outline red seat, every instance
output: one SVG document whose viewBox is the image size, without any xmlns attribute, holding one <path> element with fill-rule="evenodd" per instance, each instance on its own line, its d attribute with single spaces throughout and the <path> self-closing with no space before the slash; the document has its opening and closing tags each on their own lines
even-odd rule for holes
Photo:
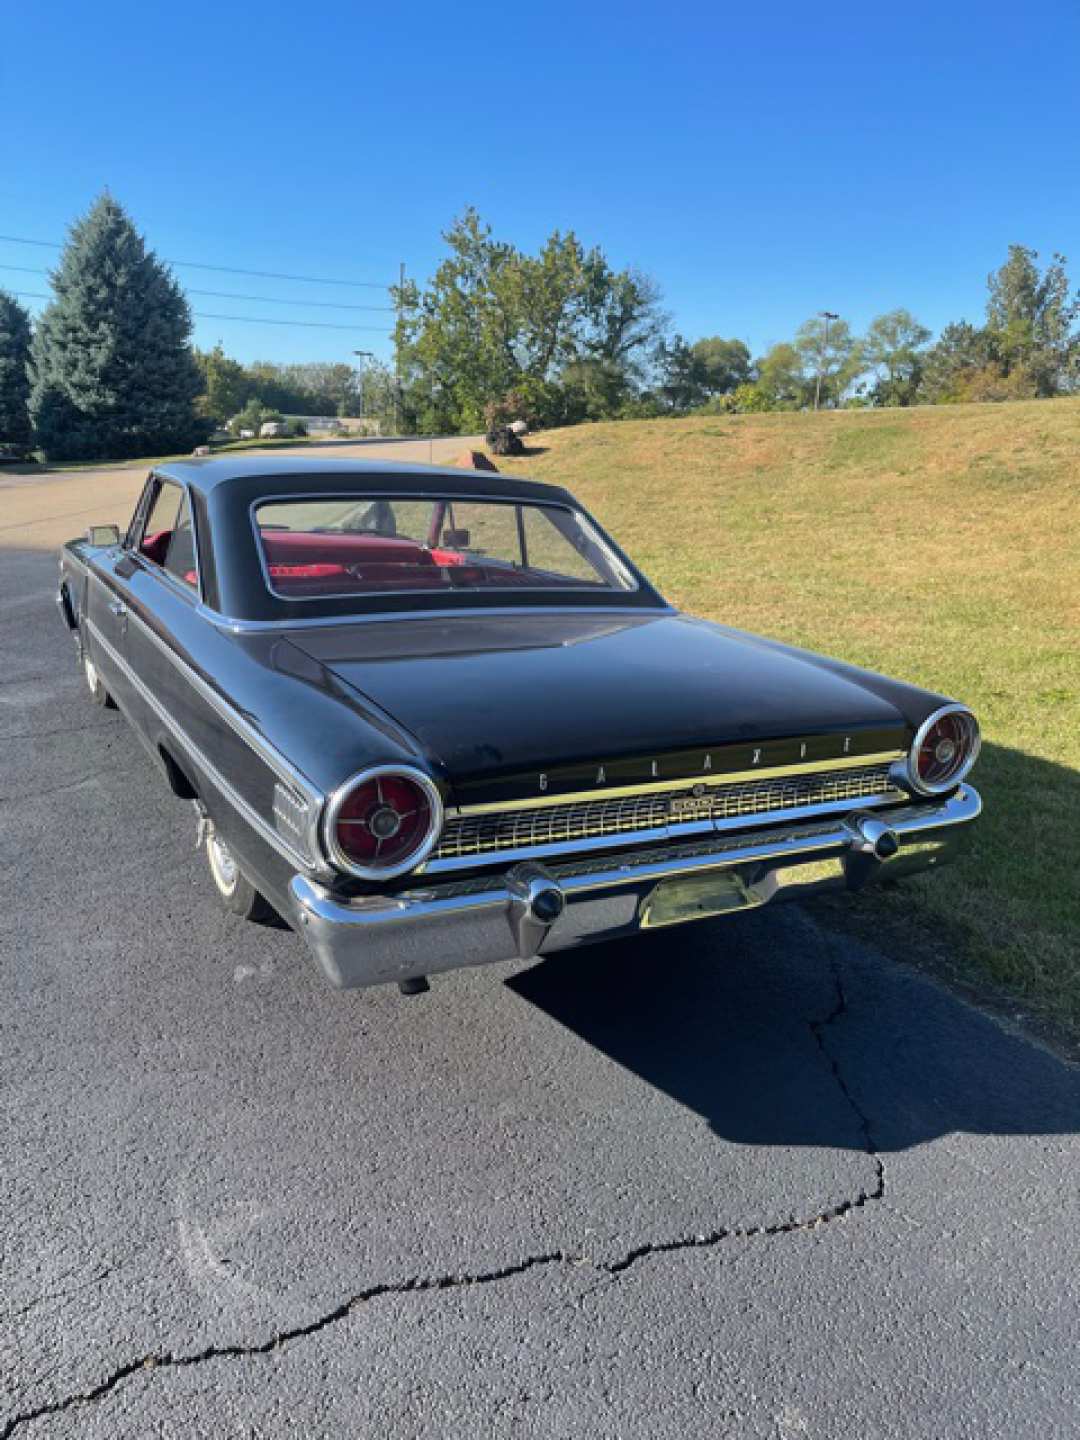
<svg viewBox="0 0 1080 1440">
<path fill-rule="evenodd" d="M 165 529 L 150 535 L 145 535 L 140 546 L 141 553 L 159 566 L 163 566 L 170 541 L 173 533 L 171 529 Z"/>
</svg>

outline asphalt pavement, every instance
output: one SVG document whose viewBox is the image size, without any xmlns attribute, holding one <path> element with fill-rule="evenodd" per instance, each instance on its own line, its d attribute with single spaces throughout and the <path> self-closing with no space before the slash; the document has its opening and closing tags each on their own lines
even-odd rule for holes
<svg viewBox="0 0 1080 1440">
<path fill-rule="evenodd" d="M 92 707 L 53 603 L 56 555 L 10 526 L 0 563 L 0 1440 L 267 1437 L 962 1437 L 1073 1437 L 1080 1431 L 1077 1176 L 1080 1171 L 1080 1074 L 923 977 L 826 926 L 820 912 L 782 907 L 548 960 L 438 977 L 423 997 L 329 989 L 291 932 L 247 925 L 217 909 L 189 808 L 170 796 L 119 714 Z"/>
</svg>

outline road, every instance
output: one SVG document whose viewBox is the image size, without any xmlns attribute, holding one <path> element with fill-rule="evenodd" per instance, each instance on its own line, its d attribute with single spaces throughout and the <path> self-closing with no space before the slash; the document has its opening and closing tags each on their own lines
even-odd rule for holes
<svg viewBox="0 0 1080 1440">
<path fill-rule="evenodd" d="M 1077 1177 L 1080 1172 L 1080 1074 L 919 975 L 826 926 L 820 914 L 790 906 L 561 958 L 436 978 L 428 995 L 331 991 L 290 933 L 246 925 L 216 909 L 188 809 L 169 797 L 118 714 L 91 707 L 53 604 L 55 538 L 93 520 L 123 520 L 138 475 L 0 480 L 0 953 L 0 1440 L 142 1440 L 146 1437 L 764 1437 L 1070 1437 L 1080 1433 Z"/>
</svg>

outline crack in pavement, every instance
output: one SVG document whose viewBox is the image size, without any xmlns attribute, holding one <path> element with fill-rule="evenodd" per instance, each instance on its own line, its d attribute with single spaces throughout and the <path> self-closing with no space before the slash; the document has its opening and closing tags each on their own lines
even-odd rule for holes
<svg viewBox="0 0 1080 1440">
<path fill-rule="evenodd" d="M 310 1322 L 274 1333 L 268 1340 L 251 1344 L 211 1345 L 193 1353 L 152 1352 L 122 1364 L 94 1387 L 13 1416 L 0 1431 L 0 1440 L 9 1440 L 17 1431 L 44 1418 L 99 1401 L 140 1371 L 189 1368 L 218 1359 L 241 1359 L 273 1353 L 292 1342 L 310 1337 L 345 1319 L 366 1304 L 387 1296 L 419 1294 L 498 1283 L 538 1269 L 558 1266 L 581 1268 L 587 1266 L 608 1277 L 621 1276 L 643 1258 L 694 1249 L 710 1248 L 729 1241 L 767 1238 L 814 1230 L 886 1198 L 886 1168 L 874 1140 L 870 1123 L 848 1086 L 837 1061 L 827 1046 L 827 1029 L 848 1013 L 848 1003 L 836 954 L 826 940 L 827 963 L 836 993 L 835 1004 L 824 1018 L 807 1022 L 818 1048 L 859 1125 L 865 1153 L 872 1159 L 876 1173 L 876 1185 L 813 1215 L 770 1224 L 716 1229 L 710 1232 L 639 1245 L 615 1261 L 603 1263 L 561 1250 L 540 1253 L 513 1264 L 486 1271 L 413 1278 L 397 1282 L 385 1282 L 362 1290 Z"/>
</svg>

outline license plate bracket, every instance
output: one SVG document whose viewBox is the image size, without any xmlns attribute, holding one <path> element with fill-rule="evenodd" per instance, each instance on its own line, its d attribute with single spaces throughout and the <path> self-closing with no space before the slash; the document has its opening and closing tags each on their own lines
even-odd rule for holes
<svg viewBox="0 0 1080 1440">
<path fill-rule="evenodd" d="M 740 874 L 733 870 L 718 870 L 705 874 L 662 880 L 648 893 L 642 905 L 640 923 L 642 929 L 659 928 L 756 907 L 763 903 L 762 898 L 751 889 Z"/>
</svg>

